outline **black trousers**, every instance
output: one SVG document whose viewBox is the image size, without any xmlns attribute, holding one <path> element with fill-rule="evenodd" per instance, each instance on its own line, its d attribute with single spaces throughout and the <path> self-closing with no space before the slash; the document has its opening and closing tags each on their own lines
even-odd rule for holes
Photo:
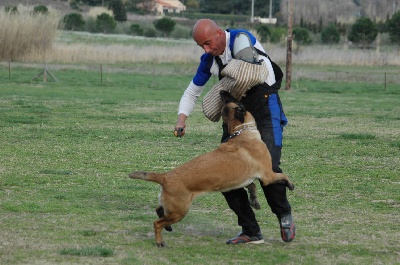
<svg viewBox="0 0 400 265">
<path fill-rule="evenodd" d="M 276 90 L 266 89 L 262 87 L 256 87 L 251 89 L 252 93 L 241 100 L 245 107 L 256 119 L 257 127 L 260 132 L 262 140 L 267 146 L 271 154 L 272 159 L 273 171 L 281 173 L 280 163 L 282 146 L 282 135 L 283 127 L 288 122 L 284 114 L 280 100 Z M 250 236 L 256 235 L 260 230 L 259 226 L 254 213 L 250 205 L 247 192 L 244 188 L 242 188 L 222 193 L 226 200 L 230 208 L 234 211 L 238 218 L 238 225 L 242 227 L 242 232 Z M 272 211 L 278 218 L 283 215 L 287 214 L 291 212 L 291 208 L 286 195 L 286 186 L 282 183 L 278 183 L 265 186 L 261 185 L 266 199 Z M 229 135 L 225 124 L 223 124 L 223 135 L 221 141 L 224 141 Z"/>
</svg>

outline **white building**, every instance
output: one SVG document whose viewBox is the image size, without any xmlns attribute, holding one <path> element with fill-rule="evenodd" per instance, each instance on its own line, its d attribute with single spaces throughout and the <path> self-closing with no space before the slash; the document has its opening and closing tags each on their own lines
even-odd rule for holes
<svg viewBox="0 0 400 265">
<path fill-rule="evenodd" d="M 179 13 L 186 10 L 186 6 L 183 4 L 178 0 L 155 0 L 155 6 L 153 10 L 154 11 L 155 11 L 157 15 L 162 15 L 168 13 Z"/>
</svg>

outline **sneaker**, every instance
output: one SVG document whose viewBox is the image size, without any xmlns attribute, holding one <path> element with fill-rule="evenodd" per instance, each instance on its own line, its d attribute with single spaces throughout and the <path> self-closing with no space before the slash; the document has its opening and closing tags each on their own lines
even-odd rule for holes
<svg viewBox="0 0 400 265">
<path fill-rule="evenodd" d="M 284 242 L 290 242 L 294 239 L 295 235 L 295 225 L 291 214 L 289 214 L 279 218 L 281 234 L 281 237 Z"/>
<path fill-rule="evenodd" d="M 235 237 L 227 241 L 226 244 L 236 244 L 247 243 L 256 244 L 260 244 L 264 243 L 264 241 L 261 232 L 258 232 L 256 236 L 249 236 L 241 232 Z"/>
</svg>

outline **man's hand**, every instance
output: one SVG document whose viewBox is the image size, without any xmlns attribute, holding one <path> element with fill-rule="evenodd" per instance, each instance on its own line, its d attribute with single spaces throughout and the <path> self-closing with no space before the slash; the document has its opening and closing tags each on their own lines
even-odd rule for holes
<svg viewBox="0 0 400 265">
<path fill-rule="evenodd" d="M 178 120 L 174 130 L 174 135 L 177 137 L 181 137 L 185 135 L 186 121 L 187 116 L 184 114 L 182 113 L 178 115 Z"/>
<path fill-rule="evenodd" d="M 178 129 L 177 127 L 174 131 L 174 135 L 177 137 L 181 137 L 185 135 L 185 131 L 184 128 L 180 127 Z"/>
</svg>

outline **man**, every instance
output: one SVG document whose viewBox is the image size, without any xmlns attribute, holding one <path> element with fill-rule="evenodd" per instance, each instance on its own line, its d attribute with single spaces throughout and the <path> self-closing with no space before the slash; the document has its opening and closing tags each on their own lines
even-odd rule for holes
<svg viewBox="0 0 400 265">
<path fill-rule="evenodd" d="M 207 19 L 200 19 L 193 28 L 193 40 L 206 51 L 201 57 L 201 61 L 196 74 L 186 89 L 180 101 L 177 123 L 175 127 L 175 135 L 183 136 L 185 132 L 186 120 L 193 110 L 196 101 L 202 92 L 206 83 L 212 74 L 217 75 L 222 78 L 221 71 L 233 58 L 232 45 L 238 33 L 246 33 L 257 51 L 260 59 L 264 60 L 268 68 L 269 74 L 265 83 L 252 87 L 241 100 L 247 110 L 254 116 L 263 141 L 267 146 L 271 154 L 274 173 L 283 171 L 279 168 L 281 155 L 283 128 L 287 123 L 278 94 L 283 75 L 279 67 L 271 61 L 261 45 L 250 32 L 243 30 L 222 30 L 214 21 Z M 249 202 L 247 192 L 241 188 L 236 190 L 225 192 L 223 194 L 229 206 L 238 216 L 238 225 L 242 226 L 242 231 L 235 237 L 225 242 L 229 244 L 250 243 L 258 244 L 264 242 L 259 226 Z M 288 201 L 284 184 L 279 183 L 261 187 L 273 213 L 277 216 L 280 226 L 282 241 L 291 242 L 295 236 L 295 227 L 291 213 L 291 207 Z M 222 142 L 229 137 L 223 124 L 223 131 Z"/>
</svg>

